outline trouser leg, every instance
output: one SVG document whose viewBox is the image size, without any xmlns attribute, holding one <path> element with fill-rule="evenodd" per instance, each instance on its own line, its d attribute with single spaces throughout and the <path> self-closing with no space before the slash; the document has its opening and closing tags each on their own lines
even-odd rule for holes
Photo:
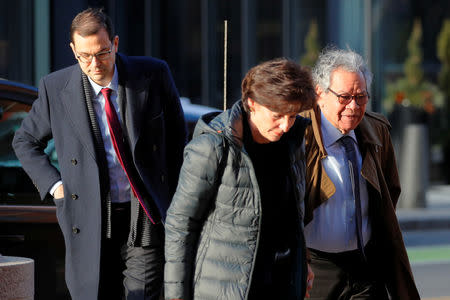
<svg viewBox="0 0 450 300">
<path fill-rule="evenodd" d="M 150 300 L 159 299 L 162 294 L 163 282 L 164 258 L 163 246 L 151 247 L 134 247 L 124 246 L 122 249 L 122 257 L 125 263 L 126 267 L 123 273 L 124 275 L 124 281 L 125 295 L 127 300 L 136 300 L 140 299 Z"/>
<path fill-rule="evenodd" d="M 371 266 L 365 261 L 360 256 L 357 252 L 352 251 L 341 253 L 326 253 L 310 249 L 310 253 L 312 261 L 310 265 L 315 275 L 313 286 L 311 293 L 311 299 L 316 300 L 373 300 L 380 300 L 389 299 L 384 284 Z"/>
<path fill-rule="evenodd" d="M 345 275 L 342 271 L 336 264 L 329 260 L 322 258 L 312 251 L 310 251 L 311 259 L 310 267 L 314 273 L 314 278 L 312 290 L 310 292 L 310 300 L 319 300 L 338 299 L 339 296 L 344 289 L 347 283 L 345 279 Z"/>
<path fill-rule="evenodd" d="M 99 294 L 98 299 L 101 300 L 119 300 L 124 299 L 123 276 L 123 272 L 126 267 L 121 255 L 121 249 L 126 243 L 128 238 L 130 225 L 130 216 L 129 203 L 124 204 L 113 204 L 112 215 L 112 226 L 113 230 L 111 239 L 103 239 L 101 248 L 100 267 Z"/>
</svg>

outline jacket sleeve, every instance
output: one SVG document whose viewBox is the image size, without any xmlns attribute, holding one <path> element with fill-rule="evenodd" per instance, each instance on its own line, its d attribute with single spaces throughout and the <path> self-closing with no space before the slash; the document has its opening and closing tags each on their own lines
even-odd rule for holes
<svg viewBox="0 0 450 300">
<path fill-rule="evenodd" d="M 166 136 L 168 144 L 167 149 L 170 149 L 171 156 L 168 160 L 168 175 L 170 196 L 172 197 L 176 189 L 179 176 L 179 174 L 183 159 L 183 150 L 187 141 L 187 130 L 183 112 L 180 102 L 178 93 L 176 88 L 169 68 L 166 63 L 162 63 L 162 74 L 161 72 L 162 79 L 163 91 L 165 95 L 165 126 L 167 129 Z"/>
<path fill-rule="evenodd" d="M 165 295 L 166 299 L 191 299 L 194 270 L 194 263 L 199 236 L 210 208 L 215 198 L 217 173 L 219 162 L 223 152 L 217 138 L 209 134 L 203 134 L 190 142 L 186 147 L 184 154 L 184 161 L 181 170 L 177 189 L 167 214 L 165 230 L 166 234 L 165 245 Z"/>
<path fill-rule="evenodd" d="M 43 200 L 53 185 L 55 183 L 61 179 L 59 171 L 51 164 L 48 156 L 44 151 L 48 142 L 52 137 L 51 121 L 50 114 L 50 107 L 47 95 L 46 82 L 42 79 L 39 86 L 39 96 L 34 102 L 32 108 L 27 116 L 23 121 L 21 126 L 16 132 L 13 141 L 13 147 L 17 156 L 22 164 L 23 168 L 32 180 L 39 192 L 41 198 Z"/>
</svg>

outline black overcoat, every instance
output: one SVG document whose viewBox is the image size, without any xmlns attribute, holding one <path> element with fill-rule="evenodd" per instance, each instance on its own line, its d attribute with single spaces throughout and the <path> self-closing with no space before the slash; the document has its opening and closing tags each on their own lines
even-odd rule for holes
<svg viewBox="0 0 450 300">
<path fill-rule="evenodd" d="M 58 180 L 62 180 L 65 194 L 65 199 L 56 201 L 58 221 L 64 236 L 66 249 L 66 281 L 73 300 L 97 299 L 99 281 L 100 249 L 102 235 L 102 213 L 99 166 L 84 97 L 80 66 L 77 64 L 45 76 L 40 82 L 39 95 L 15 136 L 13 146 L 25 170 L 31 178 L 43 199 Z M 119 81 L 123 84 L 126 97 L 126 104 L 120 103 L 127 130 L 133 162 L 150 196 L 154 201 L 163 220 L 171 198 L 175 190 L 182 161 L 182 153 L 186 140 L 186 127 L 179 97 L 169 70 L 165 62 L 153 58 L 143 57 L 129 57 L 117 53 L 116 65 L 118 69 Z M 52 137 L 54 140 L 59 164 L 58 168 L 52 165 L 43 150 Z"/>
</svg>

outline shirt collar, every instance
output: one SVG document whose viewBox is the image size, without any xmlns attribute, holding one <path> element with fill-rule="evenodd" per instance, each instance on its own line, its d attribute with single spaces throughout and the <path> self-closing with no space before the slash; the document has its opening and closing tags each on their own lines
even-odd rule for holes
<svg viewBox="0 0 450 300">
<path fill-rule="evenodd" d="M 330 146 L 336 142 L 342 137 L 344 136 L 332 123 L 327 120 L 322 111 L 321 112 L 321 128 L 324 146 L 326 148 L 330 147 Z M 351 130 L 347 135 L 354 139 L 355 143 L 357 143 L 356 135 L 355 134 L 354 130 Z"/>
<path fill-rule="evenodd" d="M 101 89 L 105 88 L 109 88 L 117 92 L 118 88 L 118 76 L 117 67 L 118 66 L 114 65 L 114 72 L 113 77 L 111 81 L 107 86 L 103 86 L 99 85 L 92 80 L 89 76 L 87 76 L 92 87 L 94 91 L 94 95 L 97 96 L 98 96 L 101 91 Z"/>
</svg>

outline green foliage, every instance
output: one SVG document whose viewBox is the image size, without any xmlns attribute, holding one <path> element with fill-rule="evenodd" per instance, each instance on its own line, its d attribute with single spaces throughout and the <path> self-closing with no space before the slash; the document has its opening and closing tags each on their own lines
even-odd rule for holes
<svg viewBox="0 0 450 300">
<path fill-rule="evenodd" d="M 441 90 L 434 84 L 425 80 L 422 68 L 422 63 L 423 57 L 422 50 L 420 46 L 422 38 L 422 30 L 420 20 L 415 20 L 411 34 L 407 44 L 408 55 L 404 63 L 403 71 L 405 76 L 393 82 L 387 83 L 386 88 L 386 92 L 387 98 L 383 101 L 385 109 L 389 112 L 394 108 L 394 104 L 401 104 L 405 106 L 411 105 L 424 110 L 428 113 L 434 113 L 436 108 L 444 106 L 444 96 Z"/>
<path fill-rule="evenodd" d="M 442 64 L 440 73 L 438 75 L 438 82 L 440 87 L 445 93 L 448 99 L 450 98 L 450 19 L 446 19 L 443 23 L 442 29 L 438 36 L 437 43 L 437 55 Z"/>
<path fill-rule="evenodd" d="M 450 118 L 450 19 L 446 19 L 443 23 L 442 28 L 438 36 L 437 41 L 437 56 L 441 62 L 441 69 L 438 75 L 438 82 L 440 87 L 444 92 L 446 96 L 447 104 L 446 108 L 447 108 L 446 112 L 444 115 L 444 119 L 448 121 Z M 444 169 L 450 169 L 450 131 L 448 126 L 445 131 L 441 132 L 442 141 L 444 156 Z"/>
<path fill-rule="evenodd" d="M 422 29 L 420 21 L 416 19 L 414 22 L 412 32 L 407 44 L 408 56 L 404 64 L 404 72 L 408 82 L 412 85 L 419 84 L 423 79 L 423 73 L 421 65 L 423 59 L 423 55 L 422 50 L 420 46 L 422 39 Z"/>
<path fill-rule="evenodd" d="M 414 86 L 405 76 L 392 83 L 387 84 L 386 89 L 387 99 L 384 100 L 384 106 L 387 111 L 392 111 L 395 103 L 407 106 L 412 105 L 412 106 L 423 109 L 428 113 L 434 113 L 436 108 L 444 106 L 444 95 L 437 85 L 427 81 L 422 81 Z"/>
<path fill-rule="evenodd" d="M 320 45 L 318 35 L 319 35 L 317 22 L 314 18 L 310 23 L 309 29 L 304 41 L 305 45 L 306 53 L 301 57 L 300 62 L 301 66 L 306 66 L 313 67 L 316 62 L 319 55 L 320 49 Z"/>
</svg>

